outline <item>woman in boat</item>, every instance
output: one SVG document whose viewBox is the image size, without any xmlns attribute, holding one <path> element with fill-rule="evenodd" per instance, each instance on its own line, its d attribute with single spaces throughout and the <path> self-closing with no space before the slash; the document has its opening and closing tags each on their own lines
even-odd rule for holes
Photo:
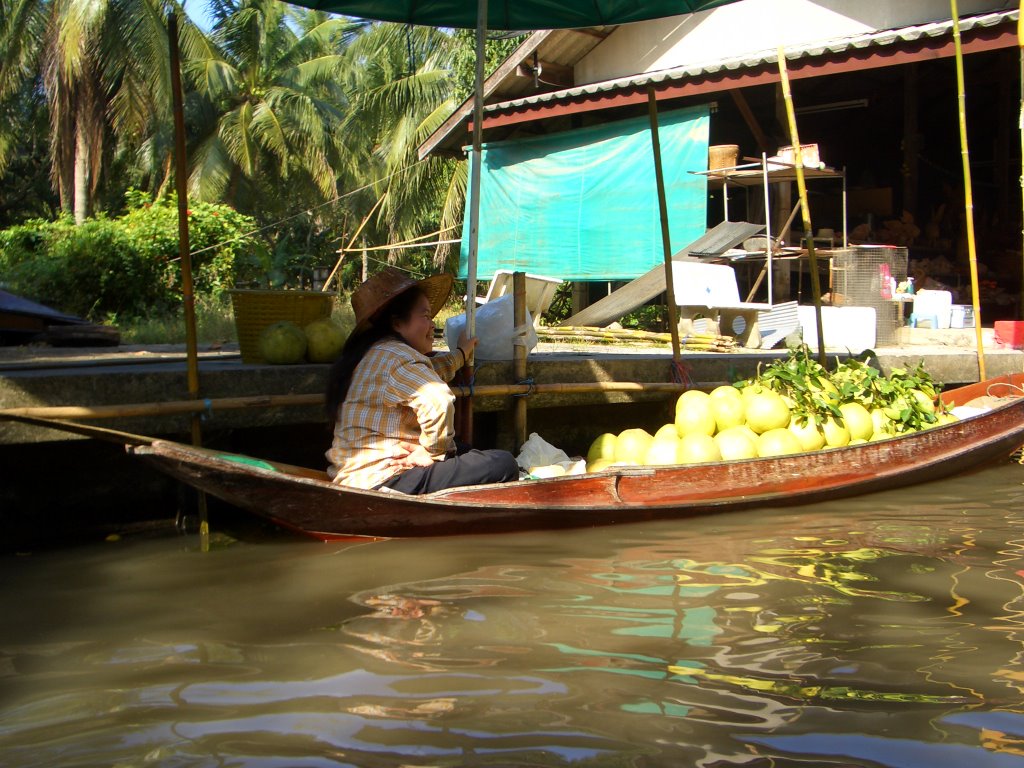
<svg viewBox="0 0 1024 768">
<path fill-rule="evenodd" d="M 461 335 L 455 350 L 433 354 L 434 317 L 450 295 L 453 281 L 451 275 L 438 275 L 417 281 L 390 267 L 368 278 L 351 297 L 356 324 L 330 374 L 327 395 L 328 414 L 335 419 L 333 443 L 327 454 L 332 481 L 347 486 L 366 489 L 387 489 L 408 494 L 422 494 L 460 486 L 502 482 L 518 479 L 520 469 L 511 453 L 499 450 L 473 450 L 455 443 L 453 434 L 454 398 L 446 382 L 467 362 L 478 340 Z"/>
</svg>

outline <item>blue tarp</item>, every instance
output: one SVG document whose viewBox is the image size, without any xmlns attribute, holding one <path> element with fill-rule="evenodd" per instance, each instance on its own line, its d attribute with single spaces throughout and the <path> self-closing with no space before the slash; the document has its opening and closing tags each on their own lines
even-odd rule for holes
<svg viewBox="0 0 1024 768">
<path fill-rule="evenodd" d="M 649 119 L 644 117 L 598 125 L 543 137 L 485 144 L 482 149 L 480 226 L 477 276 L 486 281 L 498 268 L 559 277 L 564 280 L 629 280 L 643 274 L 664 259 Z M 673 254 L 706 231 L 706 176 L 690 173 L 707 169 L 709 109 L 703 106 L 659 113 L 659 133 Z M 467 213 L 463 228 L 459 275 L 467 275 L 469 222 Z"/>
</svg>

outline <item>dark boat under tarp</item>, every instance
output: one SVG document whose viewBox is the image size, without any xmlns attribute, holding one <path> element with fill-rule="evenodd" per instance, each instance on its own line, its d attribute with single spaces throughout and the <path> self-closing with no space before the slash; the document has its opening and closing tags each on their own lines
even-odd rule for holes
<svg viewBox="0 0 1024 768">
<path fill-rule="evenodd" d="M 42 341 L 58 346 L 86 344 L 97 346 L 110 346 L 119 344 L 119 333 L 116 328 L 94 325 L 79 317 L 59 311 L 39 303 L 0 289 L 0 345 L 14 345 Z"/>
<path fill-rule="evenodd" d="M 710 514 L 752 507 L 792 505 L 892 489 L 935 480 L 1006 457 L 1024 442 L 1024 374 L 1015 374 L 955 389 L 941 395 L 949 405 L 963 405 L 982 396 L 1001 398 L 990 410 L 955 422 L 898 437 L 845 447 L 781 457 L 677 466 L 618 468 L 591 474 L 459 488 L 422 496 L 351 489 L 330 482 L 324 472 L 155 439 L 127 446 L 129 451 L 187 484 L 284 527 L 324 541 L 352 537 L 410 537 L 587 527 Z"/>
</svg>

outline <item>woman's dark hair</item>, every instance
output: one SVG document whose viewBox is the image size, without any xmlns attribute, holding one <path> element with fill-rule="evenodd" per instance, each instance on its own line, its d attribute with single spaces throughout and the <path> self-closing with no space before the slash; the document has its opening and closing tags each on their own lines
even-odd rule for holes
<svg viewBox="0 0 1024 768">
<path fill-rule="evenodd" d="M 425 295 L 421 287 L 416 285 L 399 294 L 374 314 L 367 329 L 350 334 L 344 345 L 340 357 L 333 363 L 329 376 L 326 397 L 326 406 L 328 417 L 333 420 L 337 418 L 338 412 L 347 395 L 356 368 L 372 345 L 382 339 L 389 337 L 399 338 L 393 328 L 394 321 L 407 321 L 418 301 Z"/>
</svg>

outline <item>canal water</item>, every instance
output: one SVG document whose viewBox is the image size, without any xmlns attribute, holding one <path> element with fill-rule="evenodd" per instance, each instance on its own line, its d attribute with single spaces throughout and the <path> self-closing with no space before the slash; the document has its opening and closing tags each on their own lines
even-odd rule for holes
<svg viewBox="0 0 1024 768">
<path fill-rule="evenodd" d="M 225 539 L 204 554 L 193 537 L 139 537 L 0 558 L 0 764 L 7 766 L 746 766 L 1002 767 L 1024 766 L 1024 467 L 1008 462 L 976 473 L 906 490 L 783 510 L 754 510 L 698 520 L 555 532 L 332 546 L 281 539 Z"/>
</svg>

